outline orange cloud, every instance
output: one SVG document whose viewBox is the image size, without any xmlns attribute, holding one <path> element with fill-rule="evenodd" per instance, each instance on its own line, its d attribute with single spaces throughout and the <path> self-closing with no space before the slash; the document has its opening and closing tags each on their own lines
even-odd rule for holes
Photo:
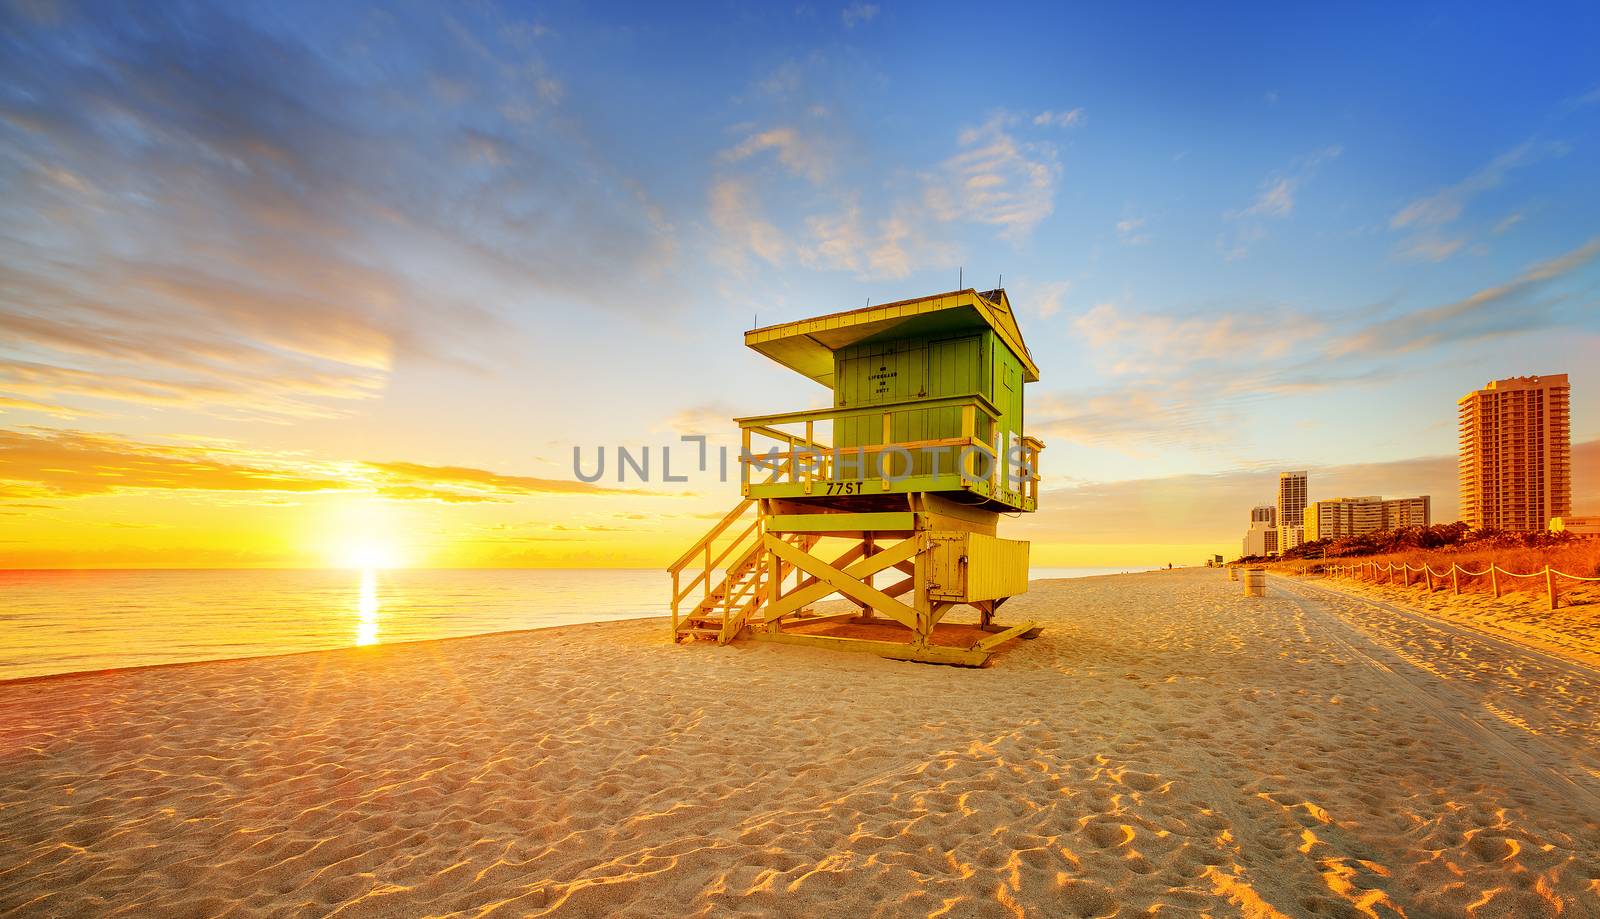
<svg viewBox="0 0 1600 919">
<path fill-rule="evenodd" d="M 455 503 L 504 501 L 529 495 L 606 494 L 657 495 L 652 491 L 608 488 L 583 482 L 503 474 L 471 467 L 435 466 L 404 462 L 349 463 L 297 461 L 268 453 L 255 453 L 211 444 L 192 446 L 147 443 L 110 435 L 67 430 L 38 429 L 22 431 L 0 429 L 0 495 L 12 497 L 76 497 L 149 490 L 289 492 L 361 492 L 398 500 L 427 500 Z"/>
<path fill-rule="evenodd" d="M 367 462 L 362 465 L 387 475 L 437 486 L 458 486 L 505 495 L 560 494 L 656 494 L 641 490 L 608 488 L 574 480 L 563 480 L 501 474 L 469 467 L 449 466 L 433 466 L 404 462 Z"/>
</svg>

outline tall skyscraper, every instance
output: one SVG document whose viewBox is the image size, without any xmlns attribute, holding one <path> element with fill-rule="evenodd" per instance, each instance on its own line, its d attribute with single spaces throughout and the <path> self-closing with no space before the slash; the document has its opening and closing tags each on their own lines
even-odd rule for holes
<svg viewBox="0 0 1600 919">
<path fill-rule="evenodd" d="M 1474 527 L 1524 532 L 1546 529 L 1552 517 L 1563 517 L 1571 514 L 1570 415 L 1570 388 L 1566 374 L 1515 377 L 1494 381 L 1458 400 L 1460 497 L 1462 520 Z"/>
<path fill-rule="evenodd" d="M 1276 512 L 1280 551 L 1300 545 L 1304 540 L 1304 514 L 1307 503 L 1308 472 L 1304 471 L 1287 471 L 1280 473 Z"/>
</svg>

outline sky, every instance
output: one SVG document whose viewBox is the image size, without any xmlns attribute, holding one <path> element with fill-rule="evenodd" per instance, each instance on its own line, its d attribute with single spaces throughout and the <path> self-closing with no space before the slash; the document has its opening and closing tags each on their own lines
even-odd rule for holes
<svg viewBox="0 0 1600 919">
<path fill-rule="evenodd" d="M 742 346 L 747 328 L 965 287 L 1005 286 L 1042 377 L 1027 388 L 1027 432 L 1044 440 L 1042 506 L 1002 534 L 1032 540 L 1035 565 L 1155 565 L 1235 552 L 1252 504 L 1271 503 L 1280 469 L 1309 469 L 1311 497 L 1432 494 L 1436 520 L 1455 519 L 1455 399 L 1492 379 L 1545 372 L 1571 375 L 1576 513 L 1600 513 L 1600 56 L 1600 10 L 1591 5 L 1259 7 L 826 4 L 93 4 L 0 0 L 0 567 L 425 566 L 656 566 L 668 563 L 738 499 L 737 484 L 697 470 L 685 434 L 735 444 L 733 417 L 829 405 L 828 391 Z M 654 481 L 616 479 L 617 447 L 655 455 Z M 592 484 L 574 474 L 574 450 L 589 469 L 603 446 L 614 463 Z M 666 447 L 688 482 L 660 480 Z"/>
</svg>

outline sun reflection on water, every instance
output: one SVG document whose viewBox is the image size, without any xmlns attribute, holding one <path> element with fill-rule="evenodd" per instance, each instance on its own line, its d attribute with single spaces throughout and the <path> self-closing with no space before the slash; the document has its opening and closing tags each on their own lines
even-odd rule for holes
<svg viewBox="0 0 1600 919">
<path fill-rule="evenodd" d="M 361 570 L 357 609 L 356 645 L 361 646 L 374 644 L 378 642 L 379 604 L 377 590 L 377 574 L 375 569 L 369 568 Z"/>
</svg>

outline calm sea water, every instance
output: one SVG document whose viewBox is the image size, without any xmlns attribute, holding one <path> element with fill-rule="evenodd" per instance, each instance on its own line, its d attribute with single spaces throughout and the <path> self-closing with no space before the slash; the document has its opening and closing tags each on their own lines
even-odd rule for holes
<svg viewBox="0 0 1600 919">
<path fill-rule="evenodd" d="M 662 570 L 431 569 L 383 571 L 299 570 L 0 571 L 0 680 L 67 672 L 284 653 L 666 615 L 670 581 Z M 1078 577 L 1142 569 L 1057 568 L 1033 570 L 1034 578 Z"/>
</svg>

